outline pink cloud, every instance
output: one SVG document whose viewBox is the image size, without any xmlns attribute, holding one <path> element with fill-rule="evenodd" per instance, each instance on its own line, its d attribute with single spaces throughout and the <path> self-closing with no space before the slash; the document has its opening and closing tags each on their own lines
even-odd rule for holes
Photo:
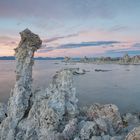
<svg viewBox="0 0 140 140">
<path fill-rule="evenodd" d="M 19 40 L 18 38 L 14 38 L 9 36 L 0 36 L 0 56 L 13 56 L 14 54 L 14 48 L 16 48 L 18 44 Z"/>
<path fill-rule="evenodd" d="M 135 49 L 133 48 L 134 42 L 123 42 L 121 43 L 108 46 L 94 46 L 78 48 L 60 49 L 53 50 L 49 52 L 39 53 L 37 53 L 36 56 L 54 57 L 59 56 L 57 57 L 62 56 L 69 56 L 76 57 L 91 56 L 93 57 L 97 55 L 102 55 L 108 52 L 109 51 L 125 50 L 136 50 L 136 47 Z"/>
</svg>

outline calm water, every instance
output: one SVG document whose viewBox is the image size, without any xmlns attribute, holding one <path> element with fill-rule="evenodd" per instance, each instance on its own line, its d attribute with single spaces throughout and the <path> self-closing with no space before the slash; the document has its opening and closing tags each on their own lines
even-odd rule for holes
<svg viewBox="0 0 140 140">
<path fill-rule="evenodd" d="M 139 79 L 140 66 L 114 65 L 102 65 L 86 64 L 66 65 L 63 63 L 59 61 L 36 61 L 34 67 L 33 73 L 34 83 L 34 87 L 40 87 L 40 86 L 44 87 L 44 88 L 48 86 L 52 76 L 54 75 L 56 71 L 66 67 L 79 67 L 91 71 L 83 75 L 74 77 L 75 84 L 77 91 L 77 95 L 79 99 L 79 103 L 81 106 L 86 105 L 87 105 L 98 102 L 101 103 L 113 103 L 117 105 L 120 109 L 120 111 L 127 112 L 134 112 L 139 111 L 140 113 L 140 77 Z M 13 88 L 15 80 L 15 75 L 14 71 L 15 67 L 15 62 L 13 61 L 0 61 L 0 101 L 7 101 L 10 93 L 11 88 Z M 94 69 L 104 69 L 111 70 L 113 71 L 103 72 L 95 72 Z M 60 64 L 55 64 L 55 62 L 57 62 Z"/>
</svg>

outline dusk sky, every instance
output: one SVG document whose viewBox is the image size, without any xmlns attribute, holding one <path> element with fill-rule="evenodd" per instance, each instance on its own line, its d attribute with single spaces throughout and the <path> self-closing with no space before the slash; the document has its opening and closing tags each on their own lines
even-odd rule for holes
<svg viewBox="0 0 140 140">
<path fill-rule="evenodd" d="M 35 33 L 39 35 L 43 42 L 42 48 L 36 53 L 36 56 L 51 57 L 69 56 L 72 57 L 82 57 L 86 56 L 90 57 L 107 56 L 121 56 L 128 52 L 131 55 L 140 55 L 140 0 L 0 0 L 0 56 L 13 56 L 14 52 L 13 49 L 17 46 L 20 39 L 19 32 L 27 28 L 31 30 Z"/>
</svg>

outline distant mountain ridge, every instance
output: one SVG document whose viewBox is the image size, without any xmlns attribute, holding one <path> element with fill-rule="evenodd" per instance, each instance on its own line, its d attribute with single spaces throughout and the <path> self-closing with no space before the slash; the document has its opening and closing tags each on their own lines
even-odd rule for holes
<svg viewBox="0 0 140 140">
<path fill-rule="evenodd" d="M 13 56 L 2 56 L 1 55 L 0 60 L 15 60 L 15 57 Z"/>
<path fill-rule="evenodd" d="M 50 57 L 36 57 L 33 59 L 38 60 L 63 60 L 65 58 L 63 57 L 54 57 L 56 58 Z M 15 57 L 13 56 L 2 56 L 1 55 L 0 60 L 15 60 Z"/>
</svg>

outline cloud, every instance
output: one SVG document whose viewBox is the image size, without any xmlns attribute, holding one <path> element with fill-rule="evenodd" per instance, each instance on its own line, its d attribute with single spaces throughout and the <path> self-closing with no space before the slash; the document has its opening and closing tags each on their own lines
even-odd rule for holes
<svg viewBox="0 0 140 140">
<path fill-rule="evenodd" d="M 74 44 L 76 43 L 68 44 L 60 45 L 60 46 L 56 48 L 58 49 L 63 49 L 76 48 L 84 47 L 88 47 L 93 46 L 91 47 L 98 46 L 109 46 L 114 44 L 121 43 L 117 41 L 96 41 L 94 42 L 85 42 Z"/>
<path fill-rule="evenodd" d="M 72 34 L 64 36 L 53 37 L 53 38 L 43 40 L 44 43 L 47 43 L 59 40 L 60 39 L 64 39 L 72 37 L 78 36 L 78 32 L 77 34 Z"/>
<path fill-rule="evenodd" d="M 129 9 L 139 9 L 140 4 L 139 0 L 123 0 L 125 1 L 119 0 L 113 0 L 115 1 L 109 0 L 58 0 L 19 0 L 1 0 L 0 3 L 0 17 L 4 17 L 19 18 L 19 19 L 23 17 L 37 17 L 50 19 L 52 18 L 56 19 L 61 19 L 66 18 L 64 19 L 69 19 L 77 17 L 78 19 L 85 18 L 99 18 L 108 19 L 116 17 L 117 13 L 131 12 L 133 11 Z"/>
<path fill-rule="evenodd" d="M 63 44 L 56 47 L 49 47 L 51 46 L 47 47 L 46 46 L 46 45 L 41 47 L 43 48 L 37 52 L 42 53 L 56 50 L 67 49 L 84 48 L 82 47 L 95 47 L 96 46 L 101 47 L 99 46 L 105 47 L 110 46 L 111 47 L 115 47 L 112 45 L 116 44 L 120 44 L 122 42 L 116 41 L 96 41 L 92 42 L 87 42 L 75 43 Z"/>
<path fill-rule="evenodd" d="M 110 11 L 110 9 L 113 9 L 109 6 L 108 2 L 104 2 L 104 0 L 70 0 L 72 1 L 66 0 L 38 0 L 26 0 L 22 1 L 16 0 L 10 1 L 12 0 L 5 0 L 0 2 L 0 16 L 15 17 L 13 18 L 19 17 L 17 18 L 24 17 L 28 17 L 33 16 L 52 18 L 50 17 L 57 18 L 69 18 L 76 17 L 76 15 L 80 17 L 87 17 L 87 15 L 93 15 L 93 17 L 101 17 L 106 18 L 104 17 L 109 17 L 115 12 Z"/>
<path fill-rule="evenodd" d="M 122 25 L 115 25 L 113 26 L 109 29 L 110 32 L 123 31 L 129 29 L 131 29 L 126 26 Z"/>
<path fill-rule="evenodd" d="M 42 48 L 38 53 L 38 55 L 46 56 L 45 55 L 53 57 L 54 56 L 67 56 L 80 57 L 87 56 L 91 57 L 100 56 L 112 56 L 112 57 L 116 56 L 121 56 L 127 53 L 131 55 L 140 55 L 140 46 L 139 48 L 140 43 L 138 42 L 131 42 L 113 41 L 96 41 L 92 42 L 87 42 L 75 43 L 71 43 L 60 45 L 56 47 L 51 47 Z"/>
<path fill-rule="evenodd" d="M 133 48 L 139 48 L 140 50 L 140 43 L 135 43 L 133 46 Z"/>
<path fill-rule="evenodd" d="M 0 49 L 5 49 L 6 52 L 7 48 L 9 50 L 11 50 L 18 45 L 18 40 L 19 39 L 8 36 L 0 36 Z"/>
<path fill-rule="evenodd" d="M 140 50 L 133 50 L 126 49 L 119 51 L 120 50 L 116 51 L 108 51 L 103 54 L 105 55 L 115 57 L 117 57 L 125 55 L 126 53 L 132 56 L 133 55 L 140 55 Z"/>
<path fill-rule="evenodd" d="M 110 50 L 112 49 L 106 51 L 106 54 L 125 54 L 123 53 L 133 54 L 140 55 L 140 43 L 130 43 L 129 45 L 129 43 L 123 46 L 122 44 L 122 47 L 120 47 L 114 50 Z"/>
</svg>

